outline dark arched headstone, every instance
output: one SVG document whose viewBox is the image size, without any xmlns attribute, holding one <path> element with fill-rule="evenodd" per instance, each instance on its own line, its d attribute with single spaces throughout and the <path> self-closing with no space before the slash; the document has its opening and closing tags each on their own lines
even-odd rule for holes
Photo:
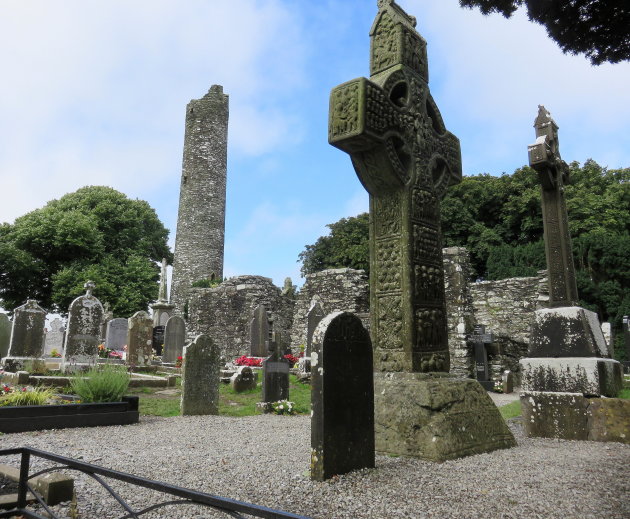
<svg viewBox="0 0 630 519">
<path fill-rule="evenodd" d="M 357 469 L 374 467 L 375 462 L 374 431 L 374 405 L 372 347 L 369 334 L 358 317 L 350 312 L 339 312 L 327 315 L 318 325 L 313 335 L 311 358 L 312 387 L 311 462 L 311 479 L 324 480 L 336 474 L 341 474 Z"/>
</svg>

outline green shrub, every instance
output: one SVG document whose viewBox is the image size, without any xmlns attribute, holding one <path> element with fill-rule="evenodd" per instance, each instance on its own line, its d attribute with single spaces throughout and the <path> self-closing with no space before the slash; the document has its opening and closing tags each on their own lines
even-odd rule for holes
<svg viewBox="0 0 630 519">
<path fill-rule="evenodd" d="M 54 388 L 42 387 L 23 390 L 17 389 L 14 391 L 0 396 L 0 406 L 17 406 L 40 405 L 44 405 L 54 396 Z"/>
<path fill-rule="evenodd" d="M 106 366 L 93 368 L 86 372 L 76 375 L 69 381 L 73 392 L 78 395 L 83 402 L 118 402 L 127 391 L 129 384 L 130 376 L 124 368 L 105 365 Z"/>
</svg>

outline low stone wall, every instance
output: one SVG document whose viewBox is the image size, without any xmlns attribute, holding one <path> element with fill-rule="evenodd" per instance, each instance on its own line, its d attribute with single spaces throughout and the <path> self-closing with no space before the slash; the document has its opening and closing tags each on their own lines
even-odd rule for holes
<svg viewBox="0 0 630 519">
<path fill-rule="evenodd" d="M 211 337 L 219 347 L 222 355 L 228 360 L 250 352 L 250 324 L 254 310 L 259 304 L 264 304 L 271 316 L 275 330 L 288 335 L 291 328 L 295 301 L 289 296 L 282 295 L 281 290 L 273 284 L 272 280 L 266 277 L 245 275 L 231 278 L 214 288 L 195 288 L 190 290 L 189 297 L 187 327 L 189 340 L 203 333 Z"/>
<path fill-rule="evenodd" d="M 312 304 L 316 301 L 320 303 L 325 315 L 339 311 L 348 311 L 359 315 L 364 325 L 369 331 L 369 287 L 367 277 L 363 270 L 345 269 L 330 269 L 307 275 L 304 285 L 296 296 L 295 309 L 291 331 L 291 345 L 294 351 L 298 350 L 301 345 L 305 345 L 307 340 L 307 315 Z"/>
</svg>

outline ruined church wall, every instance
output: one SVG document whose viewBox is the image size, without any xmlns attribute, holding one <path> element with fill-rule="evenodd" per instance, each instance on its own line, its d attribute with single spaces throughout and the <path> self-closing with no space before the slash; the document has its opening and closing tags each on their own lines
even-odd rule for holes
<svg viewBox="0 0 630 519">
<path fill-rule="evenodd" d="M 362 319 L 365 327 L 369 329 L 369 287 L 367 277 L 364 271 L 347 268 L 341 269 L 330 269 L 307 275 L 304 285 L 297 295 L 295 305 L 295 310 L 291 332 L 291 345 L 294 351 L 299 351 L 300 345 L 306 345 L 307 337 L 307 314 L 314 301 L 319 301 L 325 314 L 340 311 L 348 311 L 358 314 Z"/>
<path fill-rule="evenodd" d="M 227 280 L 217 287 L 211 288 L 194 288 L 189 292 L 188 315 L 187 323 L 189 340 L 201 333 L 209 335 L 219 347 L 222 355 L 229 360 L 250 352 L 250 325 L 254 310 L 259 304 L 264 304 L 273 320 L 275 330 L 287 335 L 290 331 L 293 316 L 294 300 L 282 294 L 280 289 L 274 285 L 271 279 L 260 276 L 238 276 Z"/>
</svg>

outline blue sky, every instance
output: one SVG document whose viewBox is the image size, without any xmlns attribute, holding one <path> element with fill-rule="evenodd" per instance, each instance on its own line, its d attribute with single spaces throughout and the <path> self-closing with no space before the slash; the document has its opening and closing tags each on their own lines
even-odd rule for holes
<svg viewBox="0 0 630 519">
<path fill-rule="evenodd" d="M 335 85 L 369 73 L 369 29 L 376 12 L 376 0 L 90 0 L 3 0 L 0 4 L 0 42 L 3 79 L 0 83 L 0 221 L 9 221 L 85 185 L 109 185 L 131 197 L 147 200 L 171 232 L 170 243 L 174 243 L 183 146 L 185 107 L 190 99 L 204 96 L 211 84 L 222 84 L 230 99 L 225 275 L 256 274 L 271 277 L 279 286 L 287 275 L 300 284 L 298 253 L 327 231 L 325 224 L 368 210 L 367 196 L 357 179 L 347 155 L 327 144 L 328 94 Z M 418 19 L 418 29 L 428 42 L 431 90 L 448 129 L 461 138 L 464 175 L 510 173 L 527 162 L 527 145 L 534 141 L 533 121 L 539 104 L 545 104 L 559 125 L 562 156 L 566 161 L 593 159 L 609 168 L 630 167 L 630 63 L 592 67 L 585 58 L 562 54 L 540 26 L 529 23 L 522 11 L 510 20 L 459 8 L 457 0 L 400 0 L 399 4 Z"/>
</svg>

